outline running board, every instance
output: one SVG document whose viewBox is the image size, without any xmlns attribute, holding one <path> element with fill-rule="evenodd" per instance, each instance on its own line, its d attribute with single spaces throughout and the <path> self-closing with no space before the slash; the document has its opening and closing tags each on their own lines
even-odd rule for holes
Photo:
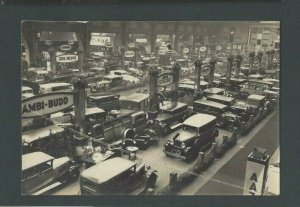
<svg viewBox="0 0 300 207">
<path fill-rule="evenodd" d="M 41 195 L 46 193 L 49 192 L 49 191 L 55 189 L 53 188 L 57 188 L 57 187 L 62 185 L 62 183 L 60 182 L 56 182 L 52 184 L 34 193 L 33 195 Z"/>
</svg>

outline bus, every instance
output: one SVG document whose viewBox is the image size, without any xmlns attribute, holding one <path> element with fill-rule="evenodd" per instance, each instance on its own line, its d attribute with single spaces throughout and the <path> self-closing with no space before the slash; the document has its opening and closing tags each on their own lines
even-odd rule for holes
<svg viewBox="0 0 300 207">
<path fill-rule="evenodd" d="M 41 93 L 45 93 L 58 92 L 72 92 L 73 90 L 72 85 L 68 83 L 64 83 L 62 82 L 60 83 L 50 83 L 42 84 L 40 85 L 40 89 Z"/>
<path fill-rule="evenodd" d="M 193 112 L 196 113 L 204 113 L 216 116 L 217 117 L 221 116 L 227 109 L 228 108 L 226 105 L 216 102 L 208 100 L 203 99 L 199 99 L 195 101 L 194 100 L 193 107 Z"/>
<path fill-rule="evenodd" d="M 98 107 L 106 111 L 107 112 L 111 110 L 118 109 L 120 109 L 120 100 L 119 102 L 120 95 L 116 94 L 91 94 L 87 96 L 87 107 L 89 108 L 94 107 Z"/>
<path fill-rule="evenodd" d="M 209 95 L 211 96 L 207 96 L 207 100 L 208 100 L 220 103 L 225 105 L 230 106 L 234 104 L 235 100 L 234 98 L 221 95 Z"/>
</svg>

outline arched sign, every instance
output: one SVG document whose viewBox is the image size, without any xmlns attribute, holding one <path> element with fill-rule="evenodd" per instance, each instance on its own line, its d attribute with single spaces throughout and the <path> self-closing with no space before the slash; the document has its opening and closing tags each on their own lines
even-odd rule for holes
<svg viewBox="0 0 300 207">
<path fill-rule="evenodd" d="M 37 117 L 42 115 L 46 115 L 58 112 L 70 107 L 73 106 L 74 102 L 74 94 L 71 92 L 58 92 L 54 93 L 51 93 L 43 94 L 35 96 L 22 100 L 22 118 L 32 118 Z"/>
<path fill-rule="evenodd" d="M 210 67 L 208 66 L 204 66 L 206 67 L 202 67 L 201 70 L 201 75 L 206 76 L 208 76 L 210 72 Z"/>
<path fill-rule="evenodd" d="M 112 46 L 114 45 L 110 42 L 106 42 L 105 45 L 105 47 L 110 48 L 114 47 Z"/>
<path fill-rule="evenodd" d="M 131 58 L 135 56 L 135 52 L 133 51 L 126 51 L 124 56 L 127 58 Z"/>
<path fill-rule="evenodd" d="M 200 52 L 205 52 L 206 51 L 206 47 L 200 47 L 199 51 L 200 49 Z"/>
<path fill-rule="evenodd" d="M 71 50 L 72 46 L 70 45 L 61 45 L 60 48 L 60 50 L 64 51 L 68 51 Z"/>
<path fill-rule="evenodd" d="M 189 53 L 189 48 L 184 48 L 183 51 L 184 55 L 185 54 Z"/>
<path fill-rule="evenodd" d="M 171 72 L 167 72 L 165 73 L 159 74 L 157 78 L 157 85 L 160 86 L 167 86 L 173 83 L 173 73 Z"/>
<path fill-rule="evenodd" d="M 128 48 L 135 48 L 135 43 L 129 43 L 128 46 Z"/>
<path fill-rule="evenodd" d="M 64 55 L 56 56 L 56 62 L 63 63 L 68 63 L 78 61 L 78 55 L 67 54 L 69 55 Z"/>
</svg>

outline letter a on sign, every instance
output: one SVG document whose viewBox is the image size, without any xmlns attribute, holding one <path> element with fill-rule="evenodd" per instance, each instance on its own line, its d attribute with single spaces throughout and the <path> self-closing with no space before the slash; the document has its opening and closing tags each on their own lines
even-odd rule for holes
<svg viewBox="0 0 300 207">
<path fill-rule="evenodd" d="M 256 173 L 253 173 L 250 179 L 251 180 L 255 182 L 257 182 L 257 177 Z"/>
</svg>

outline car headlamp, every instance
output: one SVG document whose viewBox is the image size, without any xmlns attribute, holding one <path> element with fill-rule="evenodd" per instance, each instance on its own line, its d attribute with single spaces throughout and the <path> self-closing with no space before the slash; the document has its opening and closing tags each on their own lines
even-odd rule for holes
<svg viewBox="0 0 300 207">
<path fill-rule="evenodd" d="M 184 144 L 183 142 L 181 145 L 181 148 L 185 148 L 186 146 L 185 142 Z"/>
</svg>

